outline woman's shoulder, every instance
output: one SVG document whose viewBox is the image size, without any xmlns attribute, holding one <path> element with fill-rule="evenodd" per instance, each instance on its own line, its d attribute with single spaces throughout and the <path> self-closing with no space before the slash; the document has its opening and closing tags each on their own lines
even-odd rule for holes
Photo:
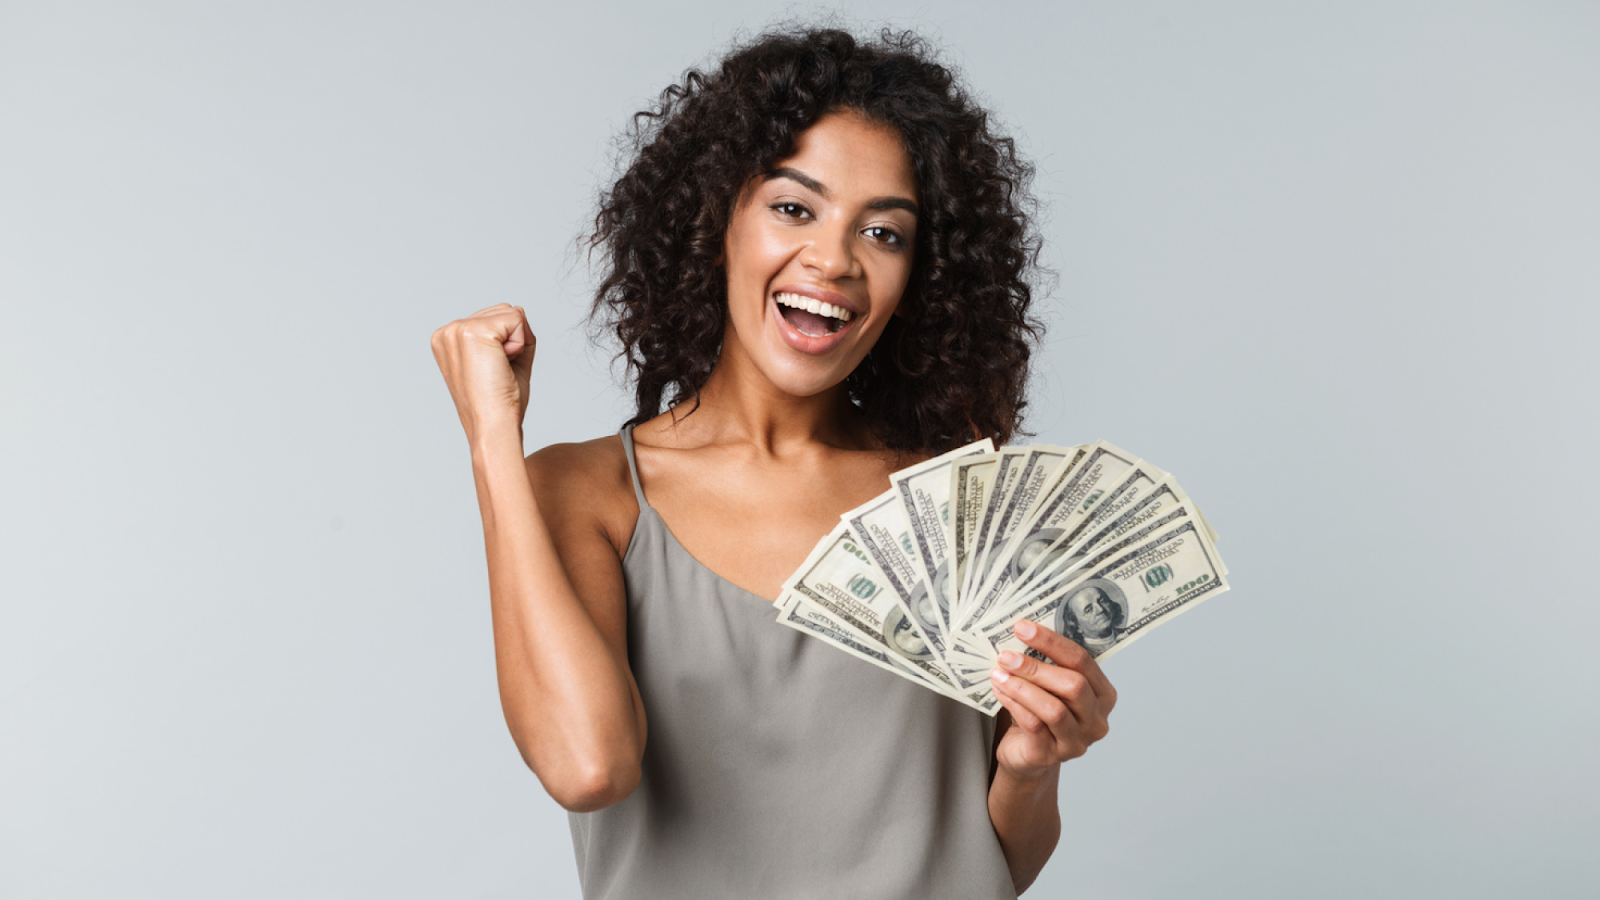
<svg viewBox="0 0 1600 900">
<path fill-rule="evenodd" d="M 551 444 L 525 457 L 528 475 L 540 507 L 553 533 L 602 530 L 621 555 L 625 551 L 639 513 L 627 459 L 620 435 L 610 435 L 586 441 Z"/>
<path fill-rule="evenodd" d="M 620 470 L 623 482 L 630 482 L 625 452 L 620 435 L 613 434 L 585 441 L 554 443 L 533 452 L 525 458 L 531 471 L 542 475 L 566 478 L 575 478 L 593 481 L 614 481 Z"/>
</svg>

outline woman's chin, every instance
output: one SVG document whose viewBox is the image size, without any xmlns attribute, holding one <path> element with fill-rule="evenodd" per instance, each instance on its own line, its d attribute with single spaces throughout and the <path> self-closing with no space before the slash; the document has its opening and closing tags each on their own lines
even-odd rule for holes
<svg viewBox="0 0 1600 900">
<path fill-rule="evenodd" d="M 791 359 L 773 359 L 768 366 L 761 367 L 769 383 L 780 392 L 791 397 L 803 398 L 816 396 L 833 390 L 842 385 L 850 372 L 835 364 L 825 364 L 814 358 Z"/>
<path fill-rule="evenodd" d="M 774 381 L 774 385 L 780 391 L 788 396 L 800 398 L 807 398 L 825 394 L 839 387 L 845 379 L 843 375 L 835 378 L 780 379 Z"/>
</svg>

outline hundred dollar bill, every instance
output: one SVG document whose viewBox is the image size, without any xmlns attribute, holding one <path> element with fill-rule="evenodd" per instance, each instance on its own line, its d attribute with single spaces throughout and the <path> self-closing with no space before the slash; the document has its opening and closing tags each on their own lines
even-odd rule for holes
<svg viewBox="0 0 1600 900">
<path fill-rule="evenodd" d="M 986 678 L 980 689 L 963 695 L 963 702 L 991 716 L 995 715 L 1000 710 L 1000 703 L 993 691 L 992 685 Z"/>
<path fill-rule="evenodd" d="M 823 609 L 809 602 L 803 595 L 790 591 L 780 595 L 778 622 L 786 626 L 818 638 L 860 659 L 970 706 L 988 712 L 977 697 L 955 690 L 947 678 L 908 664 L 880 643 L 833 618 Z"/>
<path fill-rule="evenodd" d="M 937 609 L 940 629 L 948 634 L 950 609 L 954 594 L 949 563 L 950 550 L 947 528 L 949 517 L 952 464 L 959 459 L 995 451 L 992 440 L 986 438 L 892 474 L 889 478 L 910 525 L 913 549 L 912 559 L 929 588 Z"/>
<path fill-rule="evenodd" d="M 1100 500 L 1081 514 L 1062 520 L 1059 527 L 1045 527 L 1036 519 L 1002 551 L 1000 562 L 979 595 L 978 606 L 986 611 L 977 619 L 980 626 L 996 615 L 996 608 L 1009 596 L 1018 592 L 1035 592 L 1033 582 L 1054 569 L 1058 570 L 1072 559 L 1068 551 L 1079 547 L 1085 537 L 1097 534 L 1105 523 L 1118 517 L 1135 506 L 1168 475 L 1139 459 L 1112 485 L 1106 487 Z"/>
<path fill-rule="evenodd" d="M 887 578 L 892 591 L 916 632 L 926 641 L 935 657 L 942 661 L 948 643 L 943 623 L 939 619 L 930 587 L 916 568 L 909 522 L 895 492 L 889 491 L 845 514 L 841 520 L 854 538 L 855 545 L 875 562 Z"/>
<path fill-rule="evenodd" d="M 970 546 L 966 569 L 958 590 L 962 597 L 972 596 L 976 587 L 975 582 L 987 549 L 989 538 L 1001 514 L 1001 503 L 1017 482 L 1028 455 L 1028 448 L 1003 447 L 998 451 L 996 463 L 991 482 L 984 498 L 975 533 Z"/>
<path fill-rule="evenodd" d="M 778 601 L 780 623 L 811 633 L 850 652 L 958 701 L 991 715 L 997 711 L 991 688 L 986 685 L 963 690 L 956 687 L 950 677 L 926 657 L 926 647 L 907 634 L 905 617 L 898 609 L 891 611 L 882 629 L 866 630 L 861 616 L 834 613 L 839 607 L 827 602 L 828 592 L 814 593 L 803 587 L 797 590 L 786 588 Z M 854 589 L 859 592 L 864 589 L 858 581 Z"/>
<path fill-rule="evenodd" d="M 942 691 L 958 700 L 958 701 L 992 715 L 998 711 L 999 704 L 994 695 L 992 683 L 986 674 L 991 671 L 994 664 L 979 657 L 971 657 L 976 660 L 980 660 L 980 664 L 967 668 L 969 672 L 982 671 L 982 677 L 961 679 L 952 678 L 952 683 Z"/>
<path fill-rule="evenodd" d="M 970 705 L 992 714 L 998 711 L 999 704 L 994 695 L 993 686 L 990 675 L 996 663 L 993 659 L 975 654 L 971 654 L 963 658 L 963 662 L 951 668 L 952 690 L 963 697 Z"/>
<path fill-rule="evenodd" d="M 1056 542 L 1036 562 L 1035 576 L 1015 585 L 1014 589 L 997 599 L 989 615 L 969 633 L 985 634 L 996 629 L 1008 627 L 1023 616 L 1028 608 L 1045 594 L 1076 577 L 1082 566 L 1094 564 L 1096 559 L 1121 552 L 1175 522 L 1193 515 L 1193 508 L 1171 477 L 1167 476 L 1129 509 L 1081 535 L 1073 542 Z M 967 650 L 980 653 L 987 649 L 984 645 L 975 647 L 968 642 Z"/>
<path fill-rule="evenodd" d="M 1094 513 L 1042 552 L 1032 566 L 997 602 L 997 607 L 1022 594 L 1042 595 L 1072 576 L 1072 571 L 1087 557 L 1115 544 L 1149 523 L 1157 516 L 1166 514 L 1175 504 L 1186 504 L 1184 515 L 1194 515 L 1204 529 L 1204 520 L 1170 474 L 1157 477 L 1142 460 L 1135 470 L 1097 506 Z"/>
<path fill-rule="evenodd" d="M 884 570 L 863 551 L 856 537 L 846 524 L 841 523 L 813 551 L 804 564 L 784 585 L 784 603 L 792 595 L 826 613 L 829 617 L 879 645 L 901 662 L 944 684 L 951 683 L 942 660 L 915 619 L 907 615 Z"/>
<path fill-rule="evenodd" d="M 1039 505 L 1027 526 L 1023 536 L 1040 529 L 1056 529 L 1065 534 L 1086 518 L 1106 493 L 1106 488 L 1131 470 L 1137 458 L 1104 441 L 1090 445 L 1086 454 L 1069 474 L 1057 484 L 1053 492 Z M 987 606 L 975 592 L 963 598 L 961 615 L 956 624 L 958 631 L 973 631 L 981 620 L 987 617 L 995 597 L 989 596 Z"/>
<path fill-rule="evenodd" d="M 959 691 L 968 692 L 975 697 L 991 693 L 992 685 L 989 680 L 989 674 L 997 662 L 989 652 L 989 644 L 980 640 L 974 640 L 974 636 L 958 633 L 948 650 L 945 671 L 951 678 L 954 688 Z"/>
<path fill-rule="evenodd" d="M 998 652 L 1010 649 L 1039 656 L 1015 638 L 1013 627 L 1020 619 L 1036 620 L 1074 639 L 1103 659 L 1169 618 L 1228 588 L 1226 567 L 1214 550 L 1215 533 L 1172 476 L 1105 442 L 1074 448 L 1041 446 L 995 450 L 990 442 L 980 442 L 893 474 L 887 493 L 845 515 L 786 583 L 777 603 L 781 622 L 991 715 L 1000 708 L 989 677 Z"/>
<path fill-rule="evenodd" d="M 978 552 L 981 556 L 974 565 L 971 577 L 972 590 L 970 596 L 981 599 L 987 585 L 994 580 L 994 567 L 1004 559 L 1004 551 L 1032 519 L 1035 511 L 1050 496 L 1046 489 L 1058 486 L 1057 475 L 1067 472 L 1087 455 L 1088 447 L 1060 447 L 1048 445 L 1032 445 L 1015 481 L 998 503 L 999 517 Z"/>
<path fill-rule="evenodd" d="M 1084 569 L 1078 578 L 1050 593 L 1026 612 L 1025 617 L 1055 630 L 1083 646 L 1099 661 L 1142 636 L 1155 626 L 1193 607 L 1204 599 L 1226 590 L 1228 585 L 1213 548 L 1195 517 L 1188 517 L 1121 554 Z M 1030 649 L 1007 627 L 986 636 L 996 654 L 1007 649 L 1026 654 Z"/>
<path fill-rule="evenodd" d="M 986 453 L 956 461 L 951 468 L 950 504 L 947 537 L 951 548 L 950 567 L 953 589 L 952 624 L 963 613 L 960 609 L 962 598 L 959 588 L 966 574 L 972 544 L 999 454 Z"/>
<path fill-rule="evenodd" d="M 890 572 L 867 549 L 857 533 L 847 522 L 841 522 L 784 586 L 786 591 L 800 594 L 838 620 L 852 626 L 865 635 L 876 635 L 886 647 L 919 669 L 939 672 L 939 677 L 948 682 L 941 644 L 925 619 L 929 604 L 925 587 L 908 599 L 900 595 Z M 914 606 L 917 602 L 924 608 L 919 611 Z"/>
<path fill-rule="evenodd" d="M 966 643 L 958 641 L 951 646 L 947 660 L 949 664 L 947 671 L 953 672 L 958 671 L 972 672 L 981 670 L 985 673 L 994 666 L 995 661 L 991 658 L 973 650 Z M 960 682 L 965 685 L 970 682 Z"/>
</svg>

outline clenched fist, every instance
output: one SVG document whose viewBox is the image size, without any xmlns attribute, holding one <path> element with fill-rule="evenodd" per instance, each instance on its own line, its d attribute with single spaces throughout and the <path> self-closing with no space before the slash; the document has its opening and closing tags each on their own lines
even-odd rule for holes
<svg viewBox="0 0 1600 900">
<path fill-rule="evenodd" d="M 530 377 L 536 342 L 522 308 L 501 303 L 440 327 L 432 335 L 431 346 L 470 442 L 475 442 L 486 430 L 510 426 L 520 431 L 529 400 Z"/>
</svg>

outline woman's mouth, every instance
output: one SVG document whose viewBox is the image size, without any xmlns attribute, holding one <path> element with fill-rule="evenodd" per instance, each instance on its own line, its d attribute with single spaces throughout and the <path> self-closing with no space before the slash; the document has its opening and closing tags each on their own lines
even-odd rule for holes
<svg viewBox="0 0 1600 900">
<path fill-rule="evenodd" d="M 796 293 L 780 292 L 773 295 L 780 313 L 789 324 L 802 334 L 811 337 L 823 337 L 836 333 L 852 316 L 851 311 Z"/>
</svg>

